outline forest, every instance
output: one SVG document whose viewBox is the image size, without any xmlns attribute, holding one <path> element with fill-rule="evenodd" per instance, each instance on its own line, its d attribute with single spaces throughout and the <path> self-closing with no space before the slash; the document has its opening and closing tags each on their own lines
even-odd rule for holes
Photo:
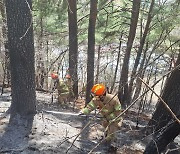
<svg viewBox="0 0 180 154">
<path fill-rule="evenodd" d="M 180 154 L 180 28 L 180 0 L 92 0 L 88 1 L 82 0 L 0 0 L 0 154 L 52 154 L 56 153 L 89 154 L 94 153 L 109 154 Z M 114 137 L 111 143 L 105 143 L 108 137 L 107 132 L 115 127 L 117 118 L 121 118 L 121 125 L 109 135 Z M 102 121 L 108 118 L 104 116 L 106 105 L 109 106 L 109 115 L 113 114 L 114 118 L 108 121 L 108 125 L 104 126 Z M 108 96 L 112 97 L 103 107 L 99 106 L 94 107 L 92 103 L 97 101 L 103 103 Z M 103 94 L 97 94 L 93 88 L 98 85 L 104 86 Z M 65 95 L 61 88 L 67 86 L 69 95 Z M 116 107 L 112 102 L 118 102 L 120 106 Z M 83 111 L 94 110 L 86 115 Z M 111 113 L 110 108 L 114 108 Z"/>
</svg>

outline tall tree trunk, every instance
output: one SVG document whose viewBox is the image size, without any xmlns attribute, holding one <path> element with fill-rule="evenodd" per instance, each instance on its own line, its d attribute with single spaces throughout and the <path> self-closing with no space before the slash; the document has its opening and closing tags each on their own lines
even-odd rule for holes
<svg viewBox="0 0 180 154">
<path fill-rule="evenodd" d="M 69 5 L 68 10 L 69 29 L 69 71 L 72 78 L 73 84 L 73 91 L 76 97 L 78 96 L 78 78 L 77 71 L 78 59 L 77 61 L 78 55 L 78 46 L 77 29 L 77 1 L 75 0 L 68 0 Z"/>
<path fill-rule="evenodd" d="M 141 2 L 140 0 L 133 0 L 132 12 L 131 17 L 131 21 L 129 33 L 128 39 L 127 46 L 124 59 L 120 78 L 119 89 L 118 96 L 122 104 L 124 108 L 130 102 L 127 102 L 128 92 L 128 77 L 129 65 L 130 55 L 132 47 L 136 33 L 136 29 L 139 15 L 139 11 Z"/>
<path fill-rule="evenodd" d="M 95 83 L 97 84 L 99 80 L 100 66 L 100 54 L 101 46 L 99 44 L 98 51 L 97 64 L 97 71 L 95 79 Z"/>
<path fill-rule="evenodd" d="M 87 68 L 87 79 L 86 96 L 86 102 L 87 104 L 90 100 L 90 92 L 92 87 L 94 83 L 94 64 L 95 48 L 95 29 L 97 14 L 97 4 L 98 0 L 91 0 L 90 3 L 90 15 L 89 19 L 88 36 L 88 51 Z"/>
<path fill-rule="evenodd" d="M 145 69 L 143 69 L 143 67 L 145 64 L 146 57 L 148 48 L 148 43 L 146 43 L 146 49 L 144 51 L 143 59 L 142 59 L 139 69 L 138 74 L 138 78 L 139 76 L 142 80 L 144 77 L 145 73 Z M 136 85 L 134 94 L 133 99 L 133 101 L 137 99 L 141 91 L 142 82 L 137 78 L 136 81 Z"/>
<path fill-rule="evenodd" d="M 4 86 L 5 85 L 5 81 L 7 81 L 8 86 L 10 86 L 10 61 L 9 54 L 8 45 L 7 30 L 7 24 L 6 17 L 7 19 L 6 15 L 5 4 L 4 0 L 1 0 L 0 6 L 0 10 L 2 18 L 2 23 L 3 21 L 2 28 L 2 33 L 4 46 L 5 52 L 5 62 L 4 73 L 3 86 Z M 2 88 L 3 91 L 3 87 Z"/>
<path fill-rule="evenodd" d="M 120 40 L 118 49 L 119 49 L 118 53 L 116 66 L 114 76 L 111 87 L 110 92 L 111 94 L 113 92 L 116 80 L 117 73 L 120 59 L 121 47 L 122 42 L 123 32 L 122 32 L 119 40 Z"/>
<path fill-rule="evenodd" d="M 43 35 L 44 31 L 43 26 L 43 18 L 42 11 L 41 9 L 40 20 L 40 33 L 38 37 L 38 54 L 36 55 L 37 57 L 36 75 L 36 88 L 38 89 L 42 89 L 44 88 L 45 74 L 46 74 L 44 59 L 45 56 L 43 55 L 45 55 L 43 49 Z"/>
<path fill-rule="evenodd" d="M 8 29 L 8 33 L 9 51 L 10 55 L 11 73 L 11 81 L 12 85 L 11 88 L 12 92 L 11 115 L 13 115 L 17 113 L 21 115 L 21 116 L 25 116 L 35 114 L 36 110 L 36 105 L 35 82 L 35 78 L 34 55 L 34 46 L 33 33 L 32 16 L 31 12 L 32 6 L 32 1 L 30 0 L 6 0 L 7 23 Z"/>
<path fill-rule="evenodd" d="M 176 115 L 178 115 L 180 112 L 180 102 L 179 104 L 180 98 L 180 71 L 179 69 L 175 69 L 177 70 L 174 70 L 166 81 L 165 88 L 164 86 L 163 92 L 161 96 L 162 98 Z M 148 126 L 148 127 L 153 129 L 148 130 L 148 133 L 150 133 L 154 130 L 158 130 L 165 126 L 172 117 L 171 115 L 164 106 L 162 102 L 159 99 L 157 107 L 153 115 L 151 120 L 149 121 Z M 180 64 L 180 51 L 178 57 L 178 58 L 176 62 L 176 66 Z"/>
<path fill-rule="evenodd" d="M 154 1 L 156 0 L 152 0 L 148 14 L 148 16 L 145 28 L 143 35 L 143 36 L 140 41 L 140 46 L 139 46 L 135 61 L 135 62 L 131 75 L 131 77 L 129 85 L 129 93 L 128 91 L 129 97 L 127 98 L 129 98 L 128 102 L 130 102 L 131 101 L 132 93 L 133 84 L 135 79 L 135 75 L 137 70 L 137 66 L 138 67 L 141 56 L 143 49 L 145 43 L 146 37 L 149 31 L 149 27 L 152 19 L 152 12 L 154 5 Z"/>
</svg>

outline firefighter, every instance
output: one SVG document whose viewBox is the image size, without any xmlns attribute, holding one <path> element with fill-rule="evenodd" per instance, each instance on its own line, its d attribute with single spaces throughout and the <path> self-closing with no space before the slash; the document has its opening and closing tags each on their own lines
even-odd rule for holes
<svg viewBox="0 0 180 154">
<path fill-rule="evenodd" d="M 92 100 L 88 103 L 86 107 L 81 110 L 81 113 L 88 115 L 90 112 L 98 108 L 103 117 L 102 124 L 105 129 L 105 134 L 104 132 L 105 138 L 105 143 L 111 147 L 112 149 L 112 145 L 111 144 L 116 138 L 115 132 L 118 131 L 122 123 L 122 118 L 120 117 L 118 117 L 121 112 L 121 105 L 119 100 L 117 96 L 116 95 L 108 94 L 106 90 L 106 87 L 102 84 L 96 84 L 92 87 L 91 92 L 92 96 L 93 96 Z"/>
<path fill-rule="evenodd" d="M 65 104 L 71 96 L 70 94 L 72 93 L 71 88 L 72 90 L 70 83 L 69 79 L 67 79 L 67 81 L 64 81 L 60 79 L 59 78 L 58 74 L 54 73 L 53 74 L 52 72 L 51 77 L 54 81 L 54 88 L 52 89 L 57 89 L 58 91 L 58 102 L 61 104 Z"/>
<path fill-rule="evenodd" d="M 65 82 L 69 90 L 69 98 L 74 98 L 75 96 L 73 90 L 73 82 L 71 77 L 70 74 L 66 74 L 66 81 Z"/>
<path fill-rule="evenodd" d="M 58 74 L 56 73 L 51 73 L 51 76 L 52 80 L 51 84 L 53 84 L 52 87 L 52 92 L 57 88 L 57 84 L 59 81 Z"/>
</svg>

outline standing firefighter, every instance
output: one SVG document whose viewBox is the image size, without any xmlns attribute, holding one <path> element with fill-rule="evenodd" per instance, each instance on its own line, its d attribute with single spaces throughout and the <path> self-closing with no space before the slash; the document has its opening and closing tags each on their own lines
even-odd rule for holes
<svg viewBox="0 0 180 154">
<path fill-rule="evenodd" d="M 73 90 L 73 82 L 71 76 L 68 74 L 66 74 L 66 82 L 65 82 L 69 90 L 69 98 L 74 98 L 75 96 Z"/>
<path fill-rule="evenodd" d="M 116 150 L 111 144 L 115 139 L 116 135 L 115 132 L 119 130 L 120 127 L 122 122 L 122 118 L 121 117 L 117 117 L 120 115 L 121 111 L 121 105 L 119 100 L 117 96 L 116 95 L 108 94 L 104 85 L 102 84 L 97 84 L 92 87 L 91 91 L 93 98 L 81 112 L 84 114 L 89 114 L 89 113 L 97 108 L 99 109 L 103 117 L 102 125 L 104 126 L 105 130 L 105 140 L 110 149 Z"/>
<path fill-rule="evenodd" d="M 60 104 L 64 104 L 71 98 L 69 97 L 73 97 L 73 92 L 71 87 L 72 87 L 70 80 L 71 80 L 70 77 L 71 76 L 66 76 L 67 81 L 60 80 L 57 74 L 56 73 L 52 73 L 51 76 L 51 77 L 54 81 L 54 88 L 52 89 L 57 89 L 58 91 L 58 101 Z"/>
</svg>

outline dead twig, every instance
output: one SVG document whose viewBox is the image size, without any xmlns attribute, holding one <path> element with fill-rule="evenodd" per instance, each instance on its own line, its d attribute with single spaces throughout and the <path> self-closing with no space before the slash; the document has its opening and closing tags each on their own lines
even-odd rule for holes
<svg viewBox="0 0 180 154">
<path fill-rule="evenodd" d="M 154 143 L 156 147 L 157 151 L 158 154 L 160 154 L 158 148 L 157 144 L 155 140 L 153 140 Z"/>
<path fill-rule="evenodd" d="M 170 149 L 169 149 L 164 153 L 166 154 L 170 153 L 174 151 L 180 150 L 180 148 L 176 147 L 178 148 Z"/>
<path fill-rule="evenodd" d="M 67 154 L 70 149 L 74 144 L 74 143 L 83 131 L 89 126 L 92 121 L 91 119 L 83 128 L 80 132 L 78 135 L 77 133 L 77 135 L 70 146 L 68 148 L 66 152 Z"/>
</svg>

